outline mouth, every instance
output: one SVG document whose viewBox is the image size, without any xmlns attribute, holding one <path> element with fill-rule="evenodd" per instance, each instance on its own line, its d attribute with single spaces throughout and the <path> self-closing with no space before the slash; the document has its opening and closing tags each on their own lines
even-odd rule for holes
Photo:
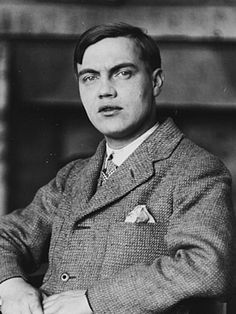
<svg viewBox="0 0 236 314">
<path fill-rule="evenodd" d="M 116 113 L 117 113 L 122 110 L 122 108 L 118 106 L 113 106 L 105 105 L 107 106 L 103 106 L 99 108 L 98 112 L 103 114 L 106 115 L 112 115 Z"/>
</svg>

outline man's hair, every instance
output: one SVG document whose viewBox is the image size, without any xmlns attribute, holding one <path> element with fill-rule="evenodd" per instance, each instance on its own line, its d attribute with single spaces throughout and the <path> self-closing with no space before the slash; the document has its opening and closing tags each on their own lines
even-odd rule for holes
<svg viewBox="0 0 236 314">
<path fill-rule="evenodd" d="M 76 45 L 74 53 L 74 67 L 76 75 L 77 73 L 77 63 L 82 64 L 83 57 L 86 49 L 90 46 L 98 42 L 103 39 L 107 38 L 126 37 L 134 40 L 137 46 L 140 50 L 140 57 L 147 65 L 149 70 L 153 71 L 157 68 L 161 68 L 161 62 L 160 51 L 154 39 L 147 35 L 143 30 L 138 27 L 133 26 L 125 23 L 116 23 L 112 24 L 104 24 L 92 27 L 82 34 L 79 38 Z"/>
</svg>

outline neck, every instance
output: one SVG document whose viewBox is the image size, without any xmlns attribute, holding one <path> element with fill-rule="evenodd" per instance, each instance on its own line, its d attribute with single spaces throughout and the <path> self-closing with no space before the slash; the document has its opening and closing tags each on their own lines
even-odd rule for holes
<svg viewBox="0 0 236 314">
<path fill-rule="evenodd" d="M 150 124 L 146 125 L 146 127 L 138 129 L 140 130 L 134 134 L 119 138 L 113 138 L 105 136 L 106 141 L 108 145 L 111 149 L 120 149 L 128 145 L 134 141 L 155 125 L 156 121 L 157 120 L 153 120 Z"/>
</svg>

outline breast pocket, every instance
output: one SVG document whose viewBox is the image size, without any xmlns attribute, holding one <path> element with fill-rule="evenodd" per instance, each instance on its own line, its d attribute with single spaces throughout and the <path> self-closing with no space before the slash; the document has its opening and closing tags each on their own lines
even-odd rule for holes
<svg viewBox="0 0 236 314">
<path fill-rule="evenodd" d="M 164 240 L 165 232 L 166 234 L 165 227 L 160 223 L 139 224 L 131 223 L 118 223 L 110 226 L 108 235 L 106 252 L 102 269 L 102 277 L 108 277 L 134 264 L 139 263 L 150 264 L 157 258 L 162 255 L 167 255 L 167 247 Z"/>
</svg>

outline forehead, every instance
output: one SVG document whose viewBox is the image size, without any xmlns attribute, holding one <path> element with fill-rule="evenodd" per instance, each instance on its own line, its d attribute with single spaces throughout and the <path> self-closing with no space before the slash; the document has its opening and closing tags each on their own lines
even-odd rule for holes
<svg viewBox="0 0 236 314">
<path fill-rule="evenodd" d="M 130 62 L 135 64 L 141 62 L 140 55 L 140 49 L 137 45 L 133 39 L 124 37 L 118 37 L 116 38 L 106 38 L 88 47 L 85 51 L 82 62 L 82 67 L 110 67 L 116 64 L 127 62 Z"/>
</svg>

